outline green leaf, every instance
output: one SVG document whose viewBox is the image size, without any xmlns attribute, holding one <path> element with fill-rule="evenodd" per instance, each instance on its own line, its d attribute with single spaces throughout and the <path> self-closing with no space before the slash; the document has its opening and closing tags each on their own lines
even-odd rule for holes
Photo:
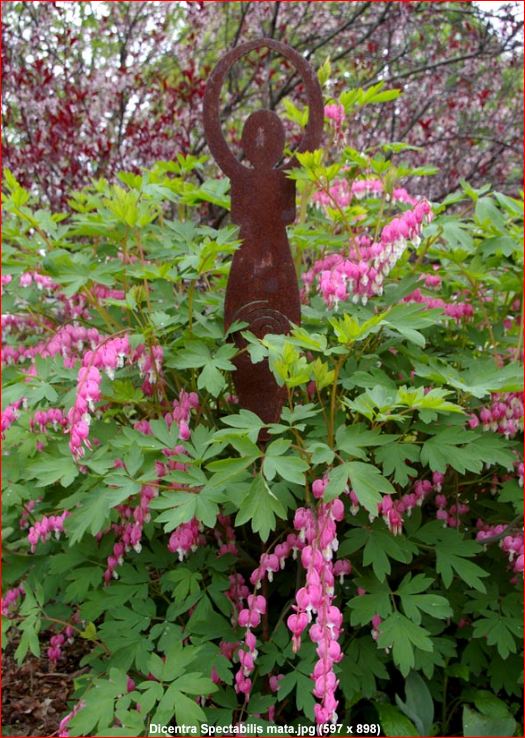
<svg viewBox="0 0 525 738">
<path fill-rule="evenodd" d="M 297 405 L 291 410 L 287 406 L 283 407 L 281 415 L 283 421 L 291 426 L 298 426 L 300 422 L 315 417 L 320 411 L 320 409 L 311 403 L 304 405 Z"/>
<path fill-rule="evenodd" d="M 355 492 L 361 505 L 370 513 L 377 514 L 377 507 L 382 498 L 381 492 L 392 494 L 395 490 L 387 479 L 381 475 L 379 469 L 370 463 L 357 462 L 348 462 L 344 465 L 348 468 L 349 483 Z"/>
<path fill-rule="evenodd" d="M 310 678 L 297 669 L 286 674 L 279 684 L 278 697 L 282 700 L 295 689 L 295 701 L 298 714 L 304 714 L 309 720 L 313 719 L 313 711 L 315 702 L 312 693 Z"/>
<path fill-rule="evenodd" d="M 368 531 L 368 538 L 363 553 L 363 563 L 366 567 L 371 564 L 375 574 L 380 582 L 384 581 L 387 574 L 391 574 L 390 558 L 405 563 L 410 562 L 414 550 L 406 539 L 399 538 L 384 530 L 374 527 Z"/>
<path fill-rule="evenodd" d="M 455 388 L 479 398 L 483 397 L 495 391 L 520 391 L 523 387 L 523 371 L 519 362 L 511 362 L 502 367 L 498 366 L 491 358 L 483 359 L 478 358 L 462 372 L 447 364 L 430 360 L 428 364 L 414 363 L 414 368 L 418 376 L 431 379 L 435 382 L 446 383 Z"/>
<path fill-rule="evenodd" d="M 484 257 L 487 257 L 500 254 L 509 258 L 514 252 L 518 252 L 519 246 L 515 240 L 509 236 L 503 235 L 495 236 L 484 240 L 480 246 L 480 250 Z"/>
<path fill-rule="evenodd" d="M 89 490 L 83 499 L 80 507 L 74 509 L 65 522 L 65 526 L 71 546 L 79 542 L 88 530 L 94 536 L 107 524 L 111 509 L 125 500 L 134 492 L 140 489 L 140 485 L 135 483 L 131 480 L 121 477 L 125 481 L 134 486 L 114 489 L 110 489 L 106 487 L 100 487 Z"/>
<path fill-rule="evenodd" d="M 427 736 L 431 735 L 434 715 L 434 706 L 431 694 L 425 682 L 419 674 L 415 671 L 411 671 L 408 676 L 405 682 L 405 689 L 406 699 L 404 703 L 396 693 L 395 697 L 397 705 L 415 724 L 420 735 Z"/>
<path fill-rule="evenodd" d="M 248 491 L 241 504 L 235 520 L 236 526 L 246 523 L 247 521 L 251 521 L 251 525 L 254 532 L 259 534 L 262 540 L 266 541 L 269 535 L 270 531 L 274 530 L 276 525 L 276 517 L 286 518 L 286 510 L 282 504 L 269 488 L 263 477 L 259 474 L 253 481 Z"/>
<path fill-rule="evenodd" d="M 218 503 L 223 500 L 220 491 L 208 486 L 194 493 L 190 492 L 176 492 L 163 496 L 152 504 L 151 508 L 165 507 L 167 499 L 168 508 L 156 518 L 156 523 L 164 523 L 164 530 L 169 533 L 181 524 L 190 521 L 193 517 L 208 527 L 214 527 L 219 510 Z"/>
<path fill-rule="evenodd" d="M 485 592 L 486 588 L 481 579 L 490 574 L 468 559 L 476 555 L 482 550 L 480 545 L 474 541 L 464 539 L 458 531 L 448 528 L 443 528 L 439 521 L 434 521 L 420 528 L 416 537 L 427 544 L 434 544 L 436 555 L 436 571 L 440 574 L 446 588 L 450 587 L 455 573 L 470 586 L 481 592 Z"/>
<path fill-rule="evenodd" d="M 185 693 L 200 696 L 208 695 L 218 690 L 217 687 L 210 678 L 205 676 L 199 672 L 189 672 L 174 681 L 172 686 Z"/>
<path fill-rule="evenodd" d="M 402 674 L 406 677 L 415 664 L 414 647 L 430 653 L 433 649 L 432 641 L 427 630 L 412 622 L 399 612 L 395 612 L 382 622 L 379 629 L 378 644 L 379 648 L 392 648 L 393 661 L 399 668 Z"/>
<path fill-rule="evenodd" d="M 349 472 L 347 463 L 344 463 L 330 470 L 328 474 L 328 482 L 323 495 L 323 499 L 327 502 L 333 500 L 341 494 L 347 486 Z"/>
<path fill-rule="evenodd" d="M 244 432 L 253 443 L 257 442 L 259 432 L 265 425 L 263 421 L 254 413 L 248 410 L 242 409 L 238 414 L 227 416 L 222 418 L 222 422 L 226 425 Z"/>
<path fill-rule="evenodd" d="M 335 455 L 334 451 L 325 443 L 321 442 L 313 441 L 308 443 L 305 445 L 305 449 L 311 456 L 311 462 L 313 465 L 324 464 L 328 465 L 332 463 Z"/>
<path fill-rule="evenodd" d="M 298 484 L 303 485 L 305 481 L 304 474 L 309 468 L 308 463 L 297 456 L 283 455 L 285 451 L 289 448 L 291 442 L 284 439 L 279 439 L 271 443 L 267 448 L 262 466 L 264 475 L 269 482 L 277 474 L 288 481 Z"/>
<path fill-rule="evenodd" d="M 467 471 L 480 472 L 484 464 L 500 464 L 508 469 L 512 468 L 512 463 L 513 454 L 506 440 L 493 433 L 475 433 L 456 427 L 449 427 L 439 432 L 426 441 L 421 450 L 421 461 L 435 471 L 445 472 L 448 465 L 463 474 Z"/>
<path fill-rule="evenodd" d="M 425 337 L 418 329 L 426 328 L 436 324 L 441 313 L 441 310 L 433 309 L 430 310 L 416 303 L 402 303 L 392 307 L 386 314 L 383 322 L 390 330 L 400 334 L 409 341 L 423 348 L 425 345 Z"/>
<path fill-rule="evenodd" d="M 384 619 L 392 613 L 392 603 L 390 591 L 387 584 L 377 586 L 375 591 L 353 597 L 348 603 L 351 613 L 350 621 L 352 626 L 359 626 L 368 625 L 374 615 L 378 615 Z"/>
<path fill-rule="evenodd" d="M 57 457 L 46 454 L 40 454 L 35 462 L 29 465 L 25 472 L 24 477 L 27 479 L 37 479 L 36 486 L 41 487 L 49 486 L 59 481 L 62 487 L 69 487 L 78 475 L 79 471 L 77 466 L 71 455 Z"/>
<path fill-rule="evenodd" d="M 173 423 L 169 429 L 166 422 L 164 419 L 155 419 L 150 421 L 150 426 L 155 438 L 162 442 L 165 448 L 174 448 L 179 442 L 179 433 L 177 424 Z"/>
<path fill-rule="evenodd" d="M 198 377 L 197 385 L 199 389 L 206 389 L 213 397 L 217 397 L 225 386 L 226 382 L 224 376 L 212 363 L 205 365 Z"/>
<path fill-rule="evenodd" d="M 336 433 L 336 446 L 339 450 L 363 460 L 367 460 L 367 454 L 365 450 L 372 447 L 385 445 L 397 440 L 399 436 L 395 434 L 383 434 L 378 430 L 371 430 L 361 423 L 347 426 L 340 426 Z"/>
<path fill-rule="evenodd" d="M 422 612 L 439 619 L 445 619 L 452 616 L 453 612 L 448 600 L 443 596 L 436 594 L 421 594 L 431 585 L 433 580 L 421 574 L 417 575 L 413 578 L 411 574 L 407 574 L 398 587 L 397 592 L 400 598 L 403 609 L 406 615 L 415 623 L 420 624 L 422 619 Z"/>
<path fill-rule="evenodd" d="M 200 727 L 201 722 L 206 722 L 206 714 L 194 699 L 188 697 L 171 685 L 165 693 L 158 705 L 157 711 L 152 719 L 153 723 L 169 724 L 174 714 L 178 725 L 183 725 Z"/>
<path fill-rule="evenodd" d="M 486 690 L 476 690 L 472 698 L 477 709 L 484 715 L 500 718 L 506 718 L 511 716 L 507 705 L 493 693 Z"/>
<path fill-rule="evenodd" d="M 202 575 L 187 568 L 179 565 L 178 567 L 167 572 L 161 578 L 163 589 L 171 589 L 173 595 L 173 599 L 177 602 L 182 602 L 187 598 L 195 594 L 200 591 L 200 583 L 202 580 Z"/>
<path fill-rule="evenodd" d="M 522 638 L 523 628 L 521 621 L 514 619 L 502 617 L 500 613 L 494 612 L 487 612 L 486 616 L 475 621 L 473 625 L 473 633 L 474 637 L 486 639 L 488 646 L 495 645 L 501 657 L 505 660 L 512 653 L 516 652 L 517 646 L 515 641 L 514 634 L 519 638 Z"/>
<path fill-rule="evenodd" d="M 231 481 L 239 477 L 244 475 L 245 470 L 254 462 L 257 457 L 248 456 L 243 458 L 237 458 L 233 457 L 214 461 L 208 464 L 206 468 L 213 472 L 213 475 L 210 479 L 208 484 L 210 487 L 215 486 L 221 486 L 227 481 Z"/>
<path fill-rule="evenodd" d="M 413 723 L 394 706 L 386 703 L 378 703 L 377 706 L 382 732 L 387 736 L 414 736 L 418 735 L 417 730 Z"/>
<path fill-rule="evenodd" d="M 420 448 L 414 444 L 408 443 L 392 443 L 379 448 L 375 452 L 375 460 L 382 464 L 383 472 L 386 476 L 394 474 L 394 481 L 403 487 L 407 485 L 410 477 L 414 477 L 418 475 L 418 470 L 408 465 L 405 461 L 418 462 L 420 454 Z"/>
<path fill-rule="evenodd" d="M 175 359 L 167 362 L 167 366 L 172 366 L 179 369 L 192 368 L 198 368 L 206 366 L 210 362 L 211 356 L 209 348 L 203 341 L 188 341 L 177 355 Z"/>
<path fill-rule="evenodd" d="M 428 439 L 424 444 L 421 450 L 421 461 L 435 471 L 445 472 L 449 465 L 462 474 L 468 470 L 478 472 L 482 469 L 483 462 L 472 448 L 472 441 L 480 436 L 460 428 L 451 427 L 443 430 Z"/>
<path fill-rule="evenodd" d="M 127 676 L 124 671 L 114 668 L 109 669 L 109 679 L 96 679 L 92 687 L 83 694 L 82 699 L 84 706 L 71 721 L 68 727 L 74 734 L 82 735 L 97 734 L 102 735 L 112 726 L 114 718 L 114 707 L 115 699 L 126 693 Z"/>
<path fill-rule="evenodd" d="M 492 198 L 487 196 L 486 196 L 479 199 L 476 204 L 474 216 L 476 221 L 485 228 L 490 231 L 496 231 L 502 233 L 504 233 L 506 229 L 505 222 L 503 215 Z"/>
<path fill-rule="evenodd" d="M 465 705 L 463 708 L 463 736 L 493 736 L 498 737 L 515 735 L 516 726 L 516 722 L 513 717 L 491 717 L 478 712 Z"/>
</svg>

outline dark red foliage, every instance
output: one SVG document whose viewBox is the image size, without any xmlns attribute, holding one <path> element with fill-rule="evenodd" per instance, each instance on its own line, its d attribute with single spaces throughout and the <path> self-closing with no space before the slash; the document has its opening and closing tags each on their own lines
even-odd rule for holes
<svg viewBox="0 0 525 738">
<path fill-rule="evenodd" d="M 333 85 L 324 93 L 336 95 L 348 87 L 365 87 L 380 80 L 403 89 L 403 97 L 385 106 L 368 106 L 352 118 L 348 144 L 358 149 L 384 141 L 407 141 L 426 149 L 406 156 L 412 164 L 435 163 L 441 171 L 430 183 L 430 196 L 437 199 L 456 187 L 461 177 L 476 184 L 488 179 L 501 189 L 516 190 L 520 182 L 522 99 L 520 91 L 522 44 L 517 2 L 493 11 L 479 3 L 274 3 L 85 2 L 81 3 L 3 2 L 3 69 L 4 161 L 24 185 L 33 188 L 54 205 L 64 204 L 68 192 L 94 177 L 112 177 L 120 169 L 136 171 L 158 159 L 172 159 L 180 152 L 204 152 L 200 115 L 208 71 L 226 47 L 266 34 L 298 48 L 316 67 L 331 57 Z M 267 71 L 257 58 L 231 76 L 227 112 L 238 119 L 253 102 L 254 91 L 262 90 L 265 104 L 276 107 L 284 94 L 299 95 L 297 80 L 284 63 Z"/>
</svg>

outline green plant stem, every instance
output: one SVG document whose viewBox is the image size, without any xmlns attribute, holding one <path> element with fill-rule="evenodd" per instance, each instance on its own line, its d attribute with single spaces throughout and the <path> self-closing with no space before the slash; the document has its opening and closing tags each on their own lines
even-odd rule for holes
<svg viewBox="0 0 525 738">
<path fill-rule="evenodd" d="M 113 319 L 106 308 L 101 302 L 96 300 L 96 299 L 90 290 L 86 285 L 84 291 L 90 303 L 91 307 L 95 309 L 99 314 L 106 324 L 107 328 L 113 330 L 120 331 L 120 327 Z"/>
<path fill-rule="evenodd" d="M 484 318 L 484 323 L 487 328 L 491 342 L 491 345 L 494 349 L 497 343 L 493 332 L 492 322 L 484 303 L 479 294 L 478 285 L 476 281 L 464 270 L 462 268 L 461 273 L 466 277 L 474 293 L 474 297 L 477 301 Z"/>
<path fill-rule="evenodd" d="M 523 343 L 524 328 L 525 310 L 525 299 L 522 298 L 521 303 L 521 319 L 519 329 L 518 344 L 516 350 L 516 361 L 520 361 L 520 355 L 522 351 Z"/>
<path fill-rule="evenodd" d="M 193 305 L 194 287 L 195 283 L 192 279 L 188 291 L 188 326 L 190 333 L 192 333 L 193 321 Z"/>
<path fill-rule="evenodd" d="M 83 629 L 77 627 L 71 623 L 57 618 L 51 617 L 42 611 L 40 614 L 43 620 L 61 625 L 65 627 L 70 627 L 74 630 L 80 635 L 84 632 Z M 103 649 L 106 655 L 111 655 L 111 652 L 105 644 L 97 639 L 86 639 L 91 641 Z M 24 620 L 23 616 L 15 616 L 10 620 L 16 620 L 20 621 Z"/>
<path fill-rule="evenodd" d="M 330 410 L 330 414 L 328 432 L 328 445 L 333 448 L 334 444 L 335 421 L 337 388 L 337 384 L 340 371 L 348 355 L 344 354 L 338 358 L 334 372 L 334 378 L 331 391 Z"/>
<path fill-rule="evenodd" d="M 448 676 L 446 671 L 448 664 L 448 659 L 444 666 L 443 689 L 443 694 L 441 712 L 441 723 L 442 729 L 444 725 L 446 720 L 447 702 Z"/>
<path fill-rule="evenodd" d="M 292 427 L 291 430 L 297 442 L 297 446 L 300 454 L 303 459 L 309 464 L 309 457 L 308 453 L 304 447 L 303 439 L 297 429 Z M 308 479 L 305 476 L 305 501 L 308 506 L 311 506 L 312 501 Z M 290 410 L 293 411 L 292 394 L 290 388 L 287 388 L 288 396 L 288 401 Z"/>
<path fill-rule="evenodd" d="M 440 237 L 442 232 L 441 227 L 435 236 L 427 238 L 414 264 L 414 274 L 417 270 L 417 268 L 421 266 L 426 255 L 429 249 Z"/>
</svg>

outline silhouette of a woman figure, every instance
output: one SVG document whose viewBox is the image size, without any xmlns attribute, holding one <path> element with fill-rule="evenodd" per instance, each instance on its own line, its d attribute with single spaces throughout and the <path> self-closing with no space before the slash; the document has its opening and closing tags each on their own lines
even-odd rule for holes
<svg viewBox="0 0 525 738">
<path fill-rule="evenodd" d="M 219 98 L 225 76 L 235 61 L 255 49 L 266 47 L 277 52 L 291 61 L 304 82 L 309 109 L 309 118 L 303 138 L 297 150 L 301 152 L 318 148 L 321 139 L 323 122 L 323 108 L 321 91 L 315 72 L 295 50 L 277 41 L 265 38 L 240 45 L 226 54 L 215 67 L 207 84 L 204 102 L 204 130 L 210 150 L 221 169 L 231 179 L 231 218 L 240 228 L 241 246 L 234 255 L 225 298 L 225 329 L 238 320 L 249 322 L 249 329 L 260 338 L 269 333 L 287 333 L 291 323 L 300 324 L 300 301 L 296 275 L 285 228 L 295 220 L 295 182 L 286 177 L 286 171 L 297 164 L 295 158 L 278 166 L 283 154 L 285 136 L 282 122 L 273 111 L 262 109 L 251 114 L 244 124 L 241 140 L 242 149 L 252 167 L 241 164 L 233 154 L 223 136 L 219 116 Z M 277 384 L 266 361 L 253 365 L 248 355 L 244 352 L 235 361 L 237 369 L 233 377 L 241 406 L 256 413 L 266 422 L 277 422 L 286 393 Z M 236 343 L 242 347 L 242 337 L 235 336 Z"/>
</svg>

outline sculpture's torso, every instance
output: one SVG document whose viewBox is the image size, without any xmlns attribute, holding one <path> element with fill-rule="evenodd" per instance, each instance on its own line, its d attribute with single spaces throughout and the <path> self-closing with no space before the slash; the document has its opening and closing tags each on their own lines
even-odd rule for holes
<svg viewBox="0 0 525 738">
<path fill-rule="evenodd" d="M 241 246 L 234 255 L 226 293 L 225 306 L 225 326 L 227 330 L 233 321 L 240 320 L 248 322 L 248 330 L 261 338 L 267 333 L 287 333 L 291 323 L 299 324 L 300 320 L 300 300 L 296 274 L 286 234 L 286 224 L 293 222 L 295 215 L 295 183 L 279 170 L 273 169 L 264 172 L 248 171 L 246 175 L 232 182 L 232 220 L 240 226 Z M 237 369 L 234 379 L 241 406 L 256 411 L 265 422 L 278 421 L 284 391 L 278 387 L 266 361 L 251 366 L 249 356 L 242 354 L 236 361 Z M 237 346 L 244 347 L 243 337 L 237 336 Z"/>
</svg>

